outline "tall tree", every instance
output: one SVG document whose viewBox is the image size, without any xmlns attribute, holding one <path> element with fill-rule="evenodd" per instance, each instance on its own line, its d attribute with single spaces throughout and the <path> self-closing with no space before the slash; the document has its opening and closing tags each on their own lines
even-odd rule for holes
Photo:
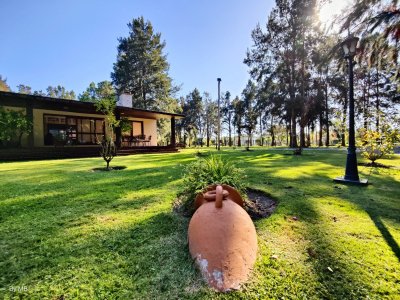
<svg viewBox="0 0 400 300">
<path fill-rule="evenodd" d="M 233 121 L 234 111 L 231 99 L 230 100 L 231 95 L 229 91 L 227 91 L 224 95 L 222 101 L 222 106 L 221 113 L 223 120 L 221 121 L 227 125 L 228 135 L 228 144 L 231 148 L 232 144 L 232 131 Z"/>
<path fill-rule="evenodd" d="M 309 71 L 312 46 L 315 41 L 315 33 L 316 27 L 315 20 L 316 0 L 276 0 L 276 6 L 272 11 L 269 17 L 265 33 L 259 25 L 252 31 L 253 46 L 248 52 L 244 61 L 250 68 L 250 75 L 260 84 L 267 86 L 266 82 L 270 81 L 277 84 L 285 101 L 286 116 L 289 116 L 290 142 L 290 147 L 297 147 L 297 119 L 305 115 L 300 111 L 308 96 L 307 92 L 311 83 Z M 301 137 L 304 137 L 304 124 L 307 122 L 303 119 L 300 123 Z M 304 138 L 300 140 L 304 144 Z"/>
<path fill-rule="evenodd" d="M 238 133 L 237 143 L 238 147 L 241 147 L 241 141 L 242 131 L 244 124 L 245 105 L 243 100 L 239 99 L 239 97 L 235 97 L 232 103 L 234 112 L 233 124 L 236 129 L 237 135 Z"/>
<path fill-rule="evenodd" d="M 208 147 L 210 146 L 210 142 L 212 135 L 216 130 L 218 126 L 218 108 L 217 104 L 213 101 L 208 93 L 204 93 L 204 123 L 205 127 L 206 145 Z"/>
<path fill-rule="evenodd" d="M 244 124 L 241 126 L 246 130 L 248 139 L 247 146 L 252 146 L 252 134 L 256 127 L 258 114 L 255 108 L 256 100 L 256 96 L 257 90 L 255 85 L 250 79 L 242 93 L 243 97 L 244 119 Z"/>
<path fill-rule="evenodd" d="M 166 43 L 161 41 L 161 34 L 154 32 L 152 24 L 148 21 L 145 21 L 143 16 L 132 20 L 128 25 L 130 31 L 128 37 L 119 38 L 117 61 L 114 65 L 111 76 L 118 93 L 127 92 L 132 94 L 133 107 L 145 109 L 159 109 L 163 101 L 171 95 L 172 91 L 172 81 L 168 74 L 169 66 L 166 56 L 162 53 Z"/>
<path fill-rule="evenodd" d="M 204 109 L 202 96 L 196 87 L 192 92 L 187 95 L 185 101 L 183 105 L 183 113 L 185 117 L 182 121 L 182 126 L 185 130 L 185 134 L 184 143 L 186 144 L 187 138 L 189 141 L 189 147 L 190 145 L 190 141 L 197 137 L 198 134 L 202 135 L 204 132 L 204 119 L 203 121 L 204 113 Z"/>
</svg>

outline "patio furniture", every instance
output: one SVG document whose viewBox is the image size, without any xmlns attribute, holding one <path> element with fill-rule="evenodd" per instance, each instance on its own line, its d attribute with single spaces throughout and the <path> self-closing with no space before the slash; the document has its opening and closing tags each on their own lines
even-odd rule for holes
<svg viewBox="0 0 400 300">
<path fill-rule="evenodd" d="M 135 139 L 135 146 L 139 146 L 142 145 L 143 147 L 144 143 L 145 139 L 146 141 L 146 136 L 144 135 L 136 135 L 132 137 Z"/>
<path fill-rule="evenodd" d="M 146 144 L 150 144 L 151 140 L 151 136 L 152 138 L 151 134 L 148 138 L 148 139 L 143 140 L 143 144 L 145 147 Z"/>
</svg>

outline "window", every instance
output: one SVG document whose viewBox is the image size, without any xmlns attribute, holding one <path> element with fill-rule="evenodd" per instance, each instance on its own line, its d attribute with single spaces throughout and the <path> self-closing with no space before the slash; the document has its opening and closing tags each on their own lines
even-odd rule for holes
<svg viewBox="0 0 400 300">
<path fill-rule="evenodd" d="M 69 116 L 53 115 L 44 115 L 44 144 L 47 145 L 65 144 L 72 145 L 92 145 L 97 143 L 97 141 L 102 140 L 104 136 L 104 120 L 102 119 Z"/>
<path fill-rule="evenodd" d="M 139 135 L 143 135 L 143 122 L 141 121 L 132 121 L 132 126 L 133 134 L 134 136 Z"/>
<path fill-rule="evenodd" d="M 122 132 L 122 134 L 123 138 L 128 140 L 130 138 L 135 136 L 142 135 L 144 134 L 143 125 L 143 121 L 131 121 L 131 130 L 126 131 Z"/>
</svg>

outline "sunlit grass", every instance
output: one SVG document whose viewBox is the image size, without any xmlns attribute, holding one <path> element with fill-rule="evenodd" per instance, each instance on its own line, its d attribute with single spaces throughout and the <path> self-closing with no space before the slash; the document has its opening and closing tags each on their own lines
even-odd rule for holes
<svg viewBox="0 0 400 300">
<path fill-rule="evenodd" d="M 195 159 L 196 150 L 185 150 L 180 153 L 141 155 L 116 157 L 110 165 L 127 166 L 124 170 L 109 172 L 93 172 L 92 169 L 103 165 L 101 158 L 56 160 L 7 163 L 0 164 L 0 298 L 53 299 L 111 299 L 242 298 L 267 299 L 276 298 L 379 299 L 383 298 L 394 299 L 400 294 L 400 159 L 396 156 L 380 162 L 395 167 L 390 169 L 359 168 L 362 177 L 370 179 L 371 184 L 367 187 L 344 186 L 333 183 L 332 178 L 343 175 L 346 156 L 345 151 L 304 151 L 303 156 L 292 156 L 288 150 L 257 150 L 248 152 L 239 149 L 222 151 L 223 156 L 232 160 L 247 172 L 246 185 L 265 191 L 278 201 L 278 208 L 272 217 L 255 222 L 259 241 L 259 253 L 253 276 L 242 290 L 228 294 L 216 294 L 204 285 L 188 253 L 186 234 L 188 220 L 173 213 L 171 207 L 177 193 L 182 187 L 181 175 L 184 165 Z M 26 287 L 22 292 L 18 287 Z"/>
</svg>

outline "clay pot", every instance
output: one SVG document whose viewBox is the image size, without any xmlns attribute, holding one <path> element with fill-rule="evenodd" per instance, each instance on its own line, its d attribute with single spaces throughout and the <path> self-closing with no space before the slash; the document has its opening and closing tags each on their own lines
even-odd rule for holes
<svg viewBox="0 0 400 300">
<path fill-rule="evenodd" d="M 231 194 L 221 186 L 216 186 L 215 190 L 208 190 L 203 196 L 203 201 L 194 214 L 190 222 L 188 231 L 189 247 L 191 255 L 195 260 L 203 276 L 210 286 L 219 291 L 225 292 L 231 290 L 239 288 L 242 283 L 246 281 L 252 269 L 256 259 L 257 247 L 257 238 L 254 225 L 250 217 L 244 209 L 230 198 Z M 241 199 L 235 199 L 243 201 L 235 189 L 235 191 Z"/>
<path fill-rule="evenodd" d="M 196 210 L 203 204 L 210 201 L 215 201 L 215 193 L 217 185 L 215 184 L 207 187 L 203 192 L 198 194 L 194 202 L 194 210 Z M 222 184 L 223 189 L 224 193 L 227 193 L 228 193 L 228 197 L 226 194 L 224 196 L 224 200 L 228 199 L 228 198 L 236 203 L 242 207 L 244 206 L 244 202 L 239 192 L 234 188 L 228 185 Z M 208 194 L 207 192 L 212 192 Z M 207 195 L 212 195 L 214 196 L 209 196 Z"/>
</svg>

